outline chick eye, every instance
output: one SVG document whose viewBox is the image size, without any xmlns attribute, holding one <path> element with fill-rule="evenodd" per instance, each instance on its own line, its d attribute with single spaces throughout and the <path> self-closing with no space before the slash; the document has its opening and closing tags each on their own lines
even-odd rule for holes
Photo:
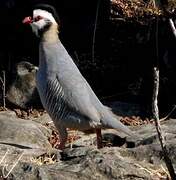
<svg viewBox="0 0 176 180">
<path fill-rule="evenodd" d="M 36 22 L 44 18 L 42 16 L 38 16 L 34 18 L 34 22 Z"/>
</svg>

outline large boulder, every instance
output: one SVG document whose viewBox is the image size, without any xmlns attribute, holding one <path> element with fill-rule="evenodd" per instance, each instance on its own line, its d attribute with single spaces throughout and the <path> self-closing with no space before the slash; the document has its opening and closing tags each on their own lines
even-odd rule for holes
<svg viewBox="0 0 176 180">
<path fill-rule="evenodd" d="M 51 145 L 48 140 L 49 137 L 51 133 L 49 129 L 48 129 L 44 126 L 40 124 L 30 120 L 26 120 L 22 119 L 16 117 L 16 114 L 10 111 L 3 111 L 5 112 L 0 112 L 0 147 L 2 155 L 3 155 L 2 149 L 7 150 L 7 149 L 12 150 L 10 149 L 14 150 L 16 149 L 19 151 L 24 151 L 25 154 L 34 154 L 38 152 L 40 154 L 47 151 L 47 150 L 51 149 Z"/>
</svg>

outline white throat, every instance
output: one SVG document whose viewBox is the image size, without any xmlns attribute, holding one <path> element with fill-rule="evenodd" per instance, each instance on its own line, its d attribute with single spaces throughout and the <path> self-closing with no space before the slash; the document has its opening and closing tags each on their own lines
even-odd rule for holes
<svg viewBox="0 0 176 180">
<path fill-rule="evenodd" d="M 42 19 L 36 22 L 31 23 L 32 30 L 38 37 L 39 33 L 39 29 L 40 30 L 45 27 L 48 22 L 47 21 L 47 20 L 52 23 L 52 24 L 57 25 L 57 23 L 51 13 L 45 10 L 39 9 L 35 9 L 33 12 L 33 19 L 34 19 L 38 16 L 44 17 Z"/>
</svg>

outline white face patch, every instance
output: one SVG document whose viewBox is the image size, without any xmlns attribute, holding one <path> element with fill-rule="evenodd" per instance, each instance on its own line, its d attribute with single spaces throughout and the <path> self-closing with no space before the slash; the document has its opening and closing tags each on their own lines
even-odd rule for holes
<svg viewBox="0 0 176 180">
<path fill-rule="evenodd" d="M 40 16 L 48 20 L 54 24 L 57 24 L 53 16 L 52 15 L 52 14 L 45 10 L 39 9 L 37 9 L 33 11 L 33 18 L 38 17 L 36 16 Z"/>
<path fill-rule="evenodd" d="M 53 24 L 57 24 L 57 23 L 52 15 L 52 14 L 45 10 L 39 9 L 37 9 L 33 11 L 33 18 L 34 20 L 37 16 L 41 16 L 43 18 L 35 22 L 31 23 L 32 30 L 38 37 L 38 31 L 46 26 L 48 22 L 51 22 Z"/>
</svg>

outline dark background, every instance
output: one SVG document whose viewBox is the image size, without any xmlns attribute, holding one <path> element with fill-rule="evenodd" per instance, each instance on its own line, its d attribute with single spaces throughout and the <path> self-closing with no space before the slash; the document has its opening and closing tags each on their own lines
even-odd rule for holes
<svg viewBox="0 0 176 180">
<path fill-rule="evenodd" d="M 111 3 L 107 0 L 91 0 L 87 1 L 79 0 L 71 1 L 61 0 L 53 1 L 49 0 L 49 4 L 54 5 L 59 15 L 61 23 L 59 35 L 64 45 L 81 71 L 102 101 L 121 101 L 137 103 L 150 106 L 152 98 L 153 77 L 152 72 L 153 64 L 156 59 L 156 19 L 151 20 L 150 23 L 144 24 L 139 23 L 134 20 L 129 21 L 111 20 Z M 34 4 L 41 3 L 48 3 L 48 1 L 27 0 L 23 1 L 15 0 L 1 0 L 0 3 L 0 33 L 1 37 L 0 48 L 0 69 L 6 71 L 7 84 L 10 84 L 13 76 L 13 70 L 16 63 L 24 60 L 32 63 L 38 66 L 38 41 L 31 31 L 31 28 L 22 24 L 22 20 L 31 13 L 31 8 Z M 159 21 L 159 34 L 158 32 L 159 41 L 158 46 L 159 50 L 160 80 L 160 91 L 159 100 L 162 111 L 168 111 L 176 101 L 176 95 L 175 70 L 176 64 L 175 55 L 176 41 L 171 31 L 167 19 L 161 18 Z M 99 9 L 95 41 L 95 59 L 92 58 L 93 34 L 95 26 L 95 20 L 97 9 L 97 5 Z"/>
</svg>

